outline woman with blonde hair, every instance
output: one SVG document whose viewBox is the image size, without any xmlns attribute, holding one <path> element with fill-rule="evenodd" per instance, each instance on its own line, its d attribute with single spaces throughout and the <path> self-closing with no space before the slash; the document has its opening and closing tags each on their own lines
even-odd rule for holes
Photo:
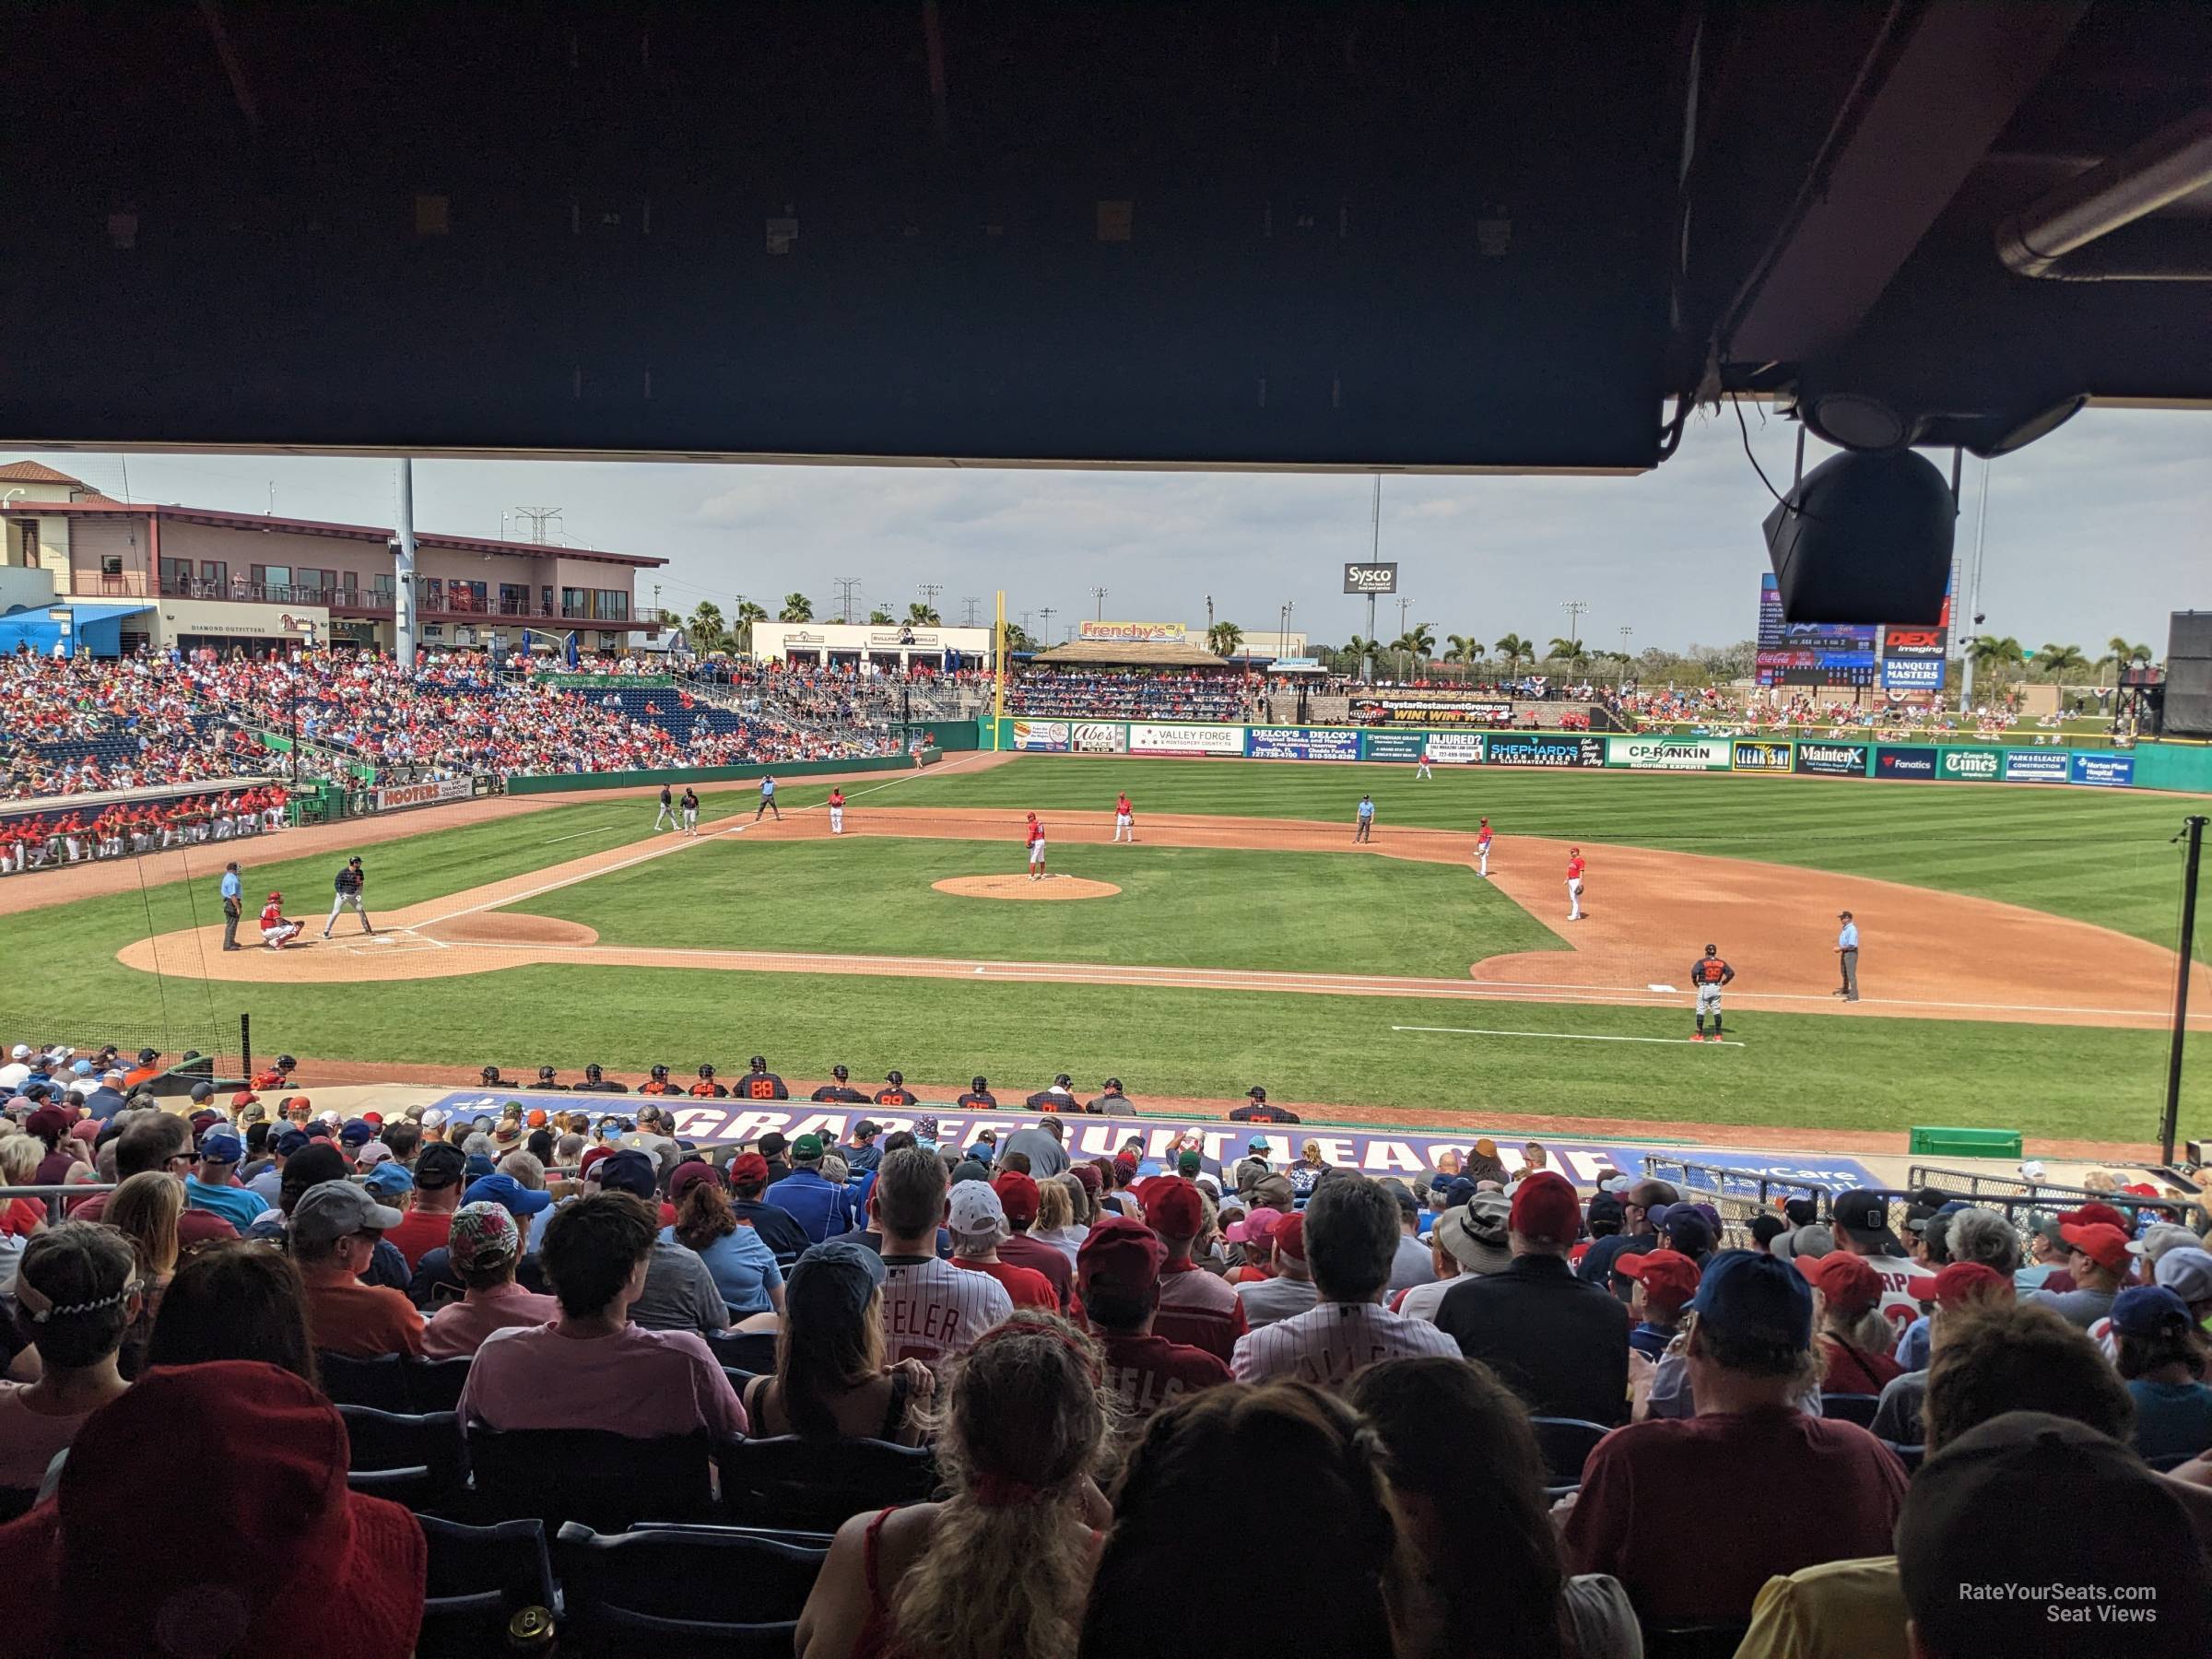
<svg viewBox="0 0 2212 1659">
<path fill-rule="evenodd" d="M 124 1236 L 135 1255 L 141 1300 L 140 1312 L 124 1336 L 120 1357 L 122 1375 L 134 1380 L 143 1366 L 145 1350 L 162 1296 L 173 1277 L 179 1261 L 179 1223 L 183 1208 L 182 1184 L 161 1171 L 145 1171 L 128 1177 L 108 1199 L 101 1219 Z"/>
<path fill-rule="evenodd" d="M 1093 1478 L 1111 1445 L 1114 1395 L 1100 1384 L 1100 1351 L 1086 1335 L 1057 1316 L 1025 1309 L 982 1335 L 948 1367 L 935 1448 L 947 1498 L 854 1518 L 841 1528 L 799 1621 L 797 1659 L 1061 1659 L 1074 1651 L 1101 1527 L 1112 1517 Z"/>
<path fill-rule="evenodd" d="M 1302 1143 L 1300 1159 L 1286 1171 L 1295 1198 L 1310 1198 L 1322 1175 L 1330 1168 L 1324 1155 L 1321 1144 L 1317 1139 L 1308 1138 Z"/>
<path fill-rule="evenodd" d="M 1083 1200 L 1081 1185 L 1066 1176 L 1039 1182 L 1039 1213 L 1030 1230 L 1032 1237 L 1058 1247 L 1068 1256 L 1072 1267 L 1078 1248 L 1088 1229 L 1077 1224 L 1078 1206 Z"/>
</svg>

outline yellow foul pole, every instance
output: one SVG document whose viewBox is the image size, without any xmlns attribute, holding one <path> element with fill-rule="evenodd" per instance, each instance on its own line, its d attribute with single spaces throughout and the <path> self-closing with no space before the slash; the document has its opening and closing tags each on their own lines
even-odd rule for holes
<svg viewBox="0 0 2212 1659">
<path fill-rule="evenodd" d="M 1004 696 L 1006 675 L 1006 596 L 1003 590 L 997 590 L 995 599 L 995 618 L 994 630 L 994 677 L 991 747 L 994 752 L 1000 747 L 1000 724 L 1004 712 Z"/>
</svg>

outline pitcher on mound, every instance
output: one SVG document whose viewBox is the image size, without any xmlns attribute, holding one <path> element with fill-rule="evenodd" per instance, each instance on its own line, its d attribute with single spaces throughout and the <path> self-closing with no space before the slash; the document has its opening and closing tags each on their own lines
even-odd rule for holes
<svg viewBox="0 0 2212 1659">
<path fill-rule="evenodd" d="M 1044 831 L 1034 812 L 1028 813 L 1027 832 L 1029 879 L 1041 880 L 1046 878 L 1046 842 Z"/>
</svg>

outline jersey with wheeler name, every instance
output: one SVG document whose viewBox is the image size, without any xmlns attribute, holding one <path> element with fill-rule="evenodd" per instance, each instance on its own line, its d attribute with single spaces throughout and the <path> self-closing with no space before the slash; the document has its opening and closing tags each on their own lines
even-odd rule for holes
<svg viewBox="0 0 2212 1659">
<path fill-rule="evenodd" d="M 788 1089 L 782 1079 L 771 1072 L 747 1073 L 736 1086 L 734 1091 L 738 1098 L 757 1100 L 788 1100 Z"/>
</svg>

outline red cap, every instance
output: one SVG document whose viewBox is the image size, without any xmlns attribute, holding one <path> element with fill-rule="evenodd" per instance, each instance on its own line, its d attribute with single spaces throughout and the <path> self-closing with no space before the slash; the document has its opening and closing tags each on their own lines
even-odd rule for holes
<svg viewBox="0 0 2212 1659">
<path fill-rule="evenodd" d="M 720 1175 L 713 1166 L 703 1161 L 693 1160 L 680 1164 L 671 1176 L 668 1184 L 668 1201 L 672 1204 L 680 1203 L 685 1194 L 694 1187 L 703 1184 L 720 1184 Z"/>
<path fill-rule="evenodd" d="M 2056 1218 L 2062 1225 L 2071 1223 L 2079 1226 L 2104 1225 L 2112 1227 L 2126 1234 L 2129 1230 L 2129 1222 L 2116 1207 L 2100 1202 L 2092 1201 L 2070 1211 L 2061 1212 Z"/>
<path fill-rule="evenodd" d="M 1698 1290 L 1701 1276 L 1696 1262 L 1681 1253 L 1662 1249 L 1640 1253 L 1627 1252 L 1614 1258 L 1613 1270 L 1643 1285 L 1648 1303 L 1675 1312 L 1688 1305 Z"/>
<path fill-rule="evenodd" d="M 729 1177 L 732 1185 L 737 1187 L 764 1186 L 768 1183 L 770 1172 L 766 1158 L 758 1152 L 741 1154 L 729 1164 Z M 594 1149 L 605 1155 L 608 1148 L 601 1147 Z"/>
<path fill-rule="evenodd" d="M 1110 1293 L 1134 1300 L 1147 1297 L 1157 1284 L 1159 1265 L 1164 1253 L 1155 1234 L 1142 1223 L 1114 1216 L 1091 1228 L 1077 1253 L 1076 1267 L 1079 1292 L 1088 1300 L 1097 1287 L 1104 1287 Z"/>
<path fill-rule="evenodd" d="M 603 1144 L 592 1147 L 583 1153 L 579 1165 L 579 1178 L 584 1179 L 589 1177 L 589 1173 L 597 1161 L 613 1155 L 615 1148 Z"/>
<path fill-rule="evenodd" d="M 1124 1182 L 1134 1179 L 1139 1167 L 1139 1160 L 1132 1155 L 1125 1152 L 1117 1157 L 1114 1161 L 1118 1179 Z"/>
<path fill-rule="evenodd" d="M 2130 1264 L 2130 1253 L 2127 1250 L 2127 1234 L 2120 1228 L 2099 1222 L 2086 1225 L 2062 1223 L 2060 1230 L 2062 1240 L 2110 1271 L 2124 1271 Z"/>
<path fill-rule="evenodd" d="M 1880 1305 L 1883 1290 L 1880 1276 L 1865 1259 L 1841 1250 L 1818 1258 L 1799 1255 L 1794 1259 L 1798 1271 L 1820 1291 L 1832 1308 L 1848 1315 L 1864 1312 Z"/>
<path fill-rule="evenodd" d="M 992 1191 L 998 1196 L 1008 1223 L 1015 1228 L 1025 1228 L 1036 1219 L 1040 1206 L 1039 1185 L 1030 1174 L 1009 1170 L 997 1175 L 990 1183 Z"/>
<path fill-rule="evenodd" d="M 1934 1276 L 1916 1277 L 1906 1285 L 1907 1292 L 1917 1300 L 1936 1302 L 1951 1307 L 1987 1297 L 2004 1299 L 2014 1295 L 2013 1282 L 2008 1277 L 1981 1263 L 1957 1262 L 1946 1266 Z"/>
<path fill-rule="evenodd" d="M 533 1109 L 527 1113 L 526 1122 L 531 1128 L 541 1128 L 547 1126 L 548 1120 L 548 1113 L 543 1109 Z"/>
<path fill-rule="evenodd" d="M 1164 1177 L 1150 1184 L 1150 1194 L 1144 1201 L 1147 1218 L 1159 1233 L 1177 1240 L 1194 1239 L 1203 1227 L 1203 1197 L 1194 1183 L 1180 1177 Z"/>
<path fill-rule="evenodd" d="M 1302 1262 L 1307 1258 L 1303 1237 L 1303 1212 L 1287 1215 L 1276 1223 L 1271 1235 L 1276 1251 Z"/>
<path fill-rule="evenodd" d="M 371 1111 L 359 1113 L 364 1121 L 378 1128 L 382 1127 L 384 1121 L 381 1113 Z"/>
<path fill-rule="evenodd" d="M 1580 1202 L 1572 1183 L 1557 1172 L 1546 1171 L 1529 1176 L 1520 1182 L 1510 1204 L 1508 1229 L 1528 1239 L 1561 1245 L 1572 1244 L 1580 1235 L 1582 1218 Z"/>
<path fill-rule="evenodd" d="M 231 1108 L 240 1109 L 250 1104 L 257 1103 L 261 1097 L 250 1090 L 242 1090 L 234 1094 L 230 1102 Z"/>
</svg>

